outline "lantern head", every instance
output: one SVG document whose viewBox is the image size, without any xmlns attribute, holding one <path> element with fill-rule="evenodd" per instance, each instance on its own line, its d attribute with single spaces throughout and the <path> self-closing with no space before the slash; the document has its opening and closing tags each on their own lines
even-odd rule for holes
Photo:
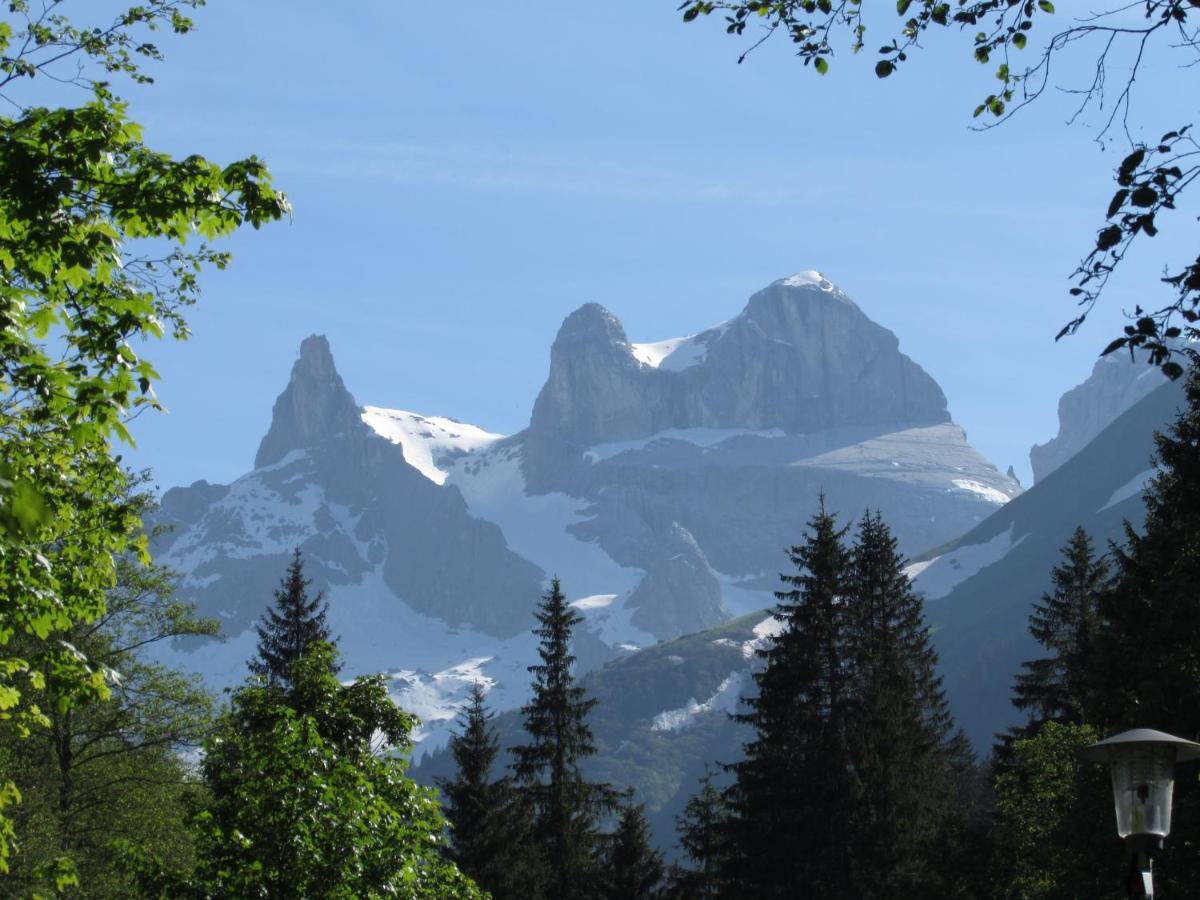
<svg viewBox="0 0 1200 900">
<path fill-rule="evenodd" d="M 1111 772 L 1118 832 L 1121 838 L 1142 837 L 1162 840 L 1170 831 L 1175 763 L 1200 757 L 1200 744 L 1151 729 L 1133 729 L 1080 749 L 1077 754 L 1081 760 L 1109 764 Z"/>
</svg>

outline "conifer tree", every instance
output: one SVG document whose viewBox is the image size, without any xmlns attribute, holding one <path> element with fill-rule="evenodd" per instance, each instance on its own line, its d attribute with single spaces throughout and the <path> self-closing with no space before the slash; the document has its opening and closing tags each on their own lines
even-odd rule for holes
<svg viewBox="0 0 1200 900">
<path fill-rule="evenodd" d="M 725 793 L 715 785 L 713 772 L 707 769 L 700 780 L 699 790 L 688 801 L 676 825 L 680 849 L 690 865 L 672 867 L 669 896 L 697 900 L 714 900 L 725 895 L 723 873 L 728 871 L 728 851 L 729 808 Z"/>
<path fill-rule="evenodd" d="M 562 900 L 589 896 L 596 877 L 597 820 L 600 814 L 614 807 L 613 792 L 608 785 L 587 782 L 580 769 L 580 762 L 597 751 L 586 717 L 597 701 L 586 698 L 584 689 L 576 685 L 572 669 L 575 658 L 570 651 L 572 630 L 582 619 L 567 603 L 558 579 L 554 577 L 550 590 L 544 595 L 536 615 L 541 663 L 527 668 L 533 676 L 531 701 L 521 708 L 528 744 L 513 748 L 515 759 L 513 766 L 521 795 L 528 801 L 534 817 L 532 837 L 544 871 L 543 893 L 547 897 Z"/>
<path fill-rule="evenodd" d="M 492 782 L 492 768 L 499 749 L 498 738 L 490 723 L 493 716 L 486 708 L 483 688 L 477 681 L 472 688 L 469 702 L 460 719 L 462 731 L 450 739 L 450 749 L 457 765 L 455 779 L 441 779 L 439 785 L 445 797 L 447 818 L 451 825 L 450 857 L 460 869 L 496 899 L 524 897 L 529 865 L 525 843 L 529 837 L 528 816 L 518 803 L 509 776 Z"/>
<path fill-rule="evenodd" d="M 729 767 L 737 778 L 730 791 L 732 813 L 726 877 L 744 893 L 758 897 L 848 896 L 848 757 L 845 739 L 847 675 L 844 653 L 844 626 L 849 556 L 833 516 L 825 510 L 823 497 L 819 511 L 809 522 L 806 541 L 788 551 L 798 574 L 780 576 L 791 589 L 778 592 L 774 615 L 784 628 L 771 644 L 758 654 L 766 666 L 753 676 L 759 693 L 746 701 L 750 710 L 734 718 L 754 728 L 755 738 L 744 745 L 745 759 Z"/>
<path fill-rule="evenodd" d="M 335 644 L 326 621 L 327 609 L 323 592 L 309 601 L 307 590 L 312 581 L 303 576 L 303 562 L 300 548 L 295 547 L 287 572 L 274 592 L 275 608 L 268 608 L 256 628 L 258 636 L 257 657 L 248 662 L 250 672 L 266 677 L 268 684 L 288 688 L 291 684 L 290 670 L 293 663 L 303 655 L 310 644 L 317 642 Z"/>
<path fill-rule="evenodd" d="M 1156 435 L 1157 474 L 1145 492 L 1146 519 L 1142 533 L 1127 524 L 1124 546 L 1114 547 L 1114 586 L 1100 598 L 1101 621 L 1095 677 L 1098 688 L 1098 716 L 1106 734 L 1132 727 L 1154 728 L 1195 740 L 1200 738 L 1200 529 L 1200 365 L 1193 363 L 1185 385 L 1186 404 L 1167 431 Z M 1193 773 L 1176 779 L 1172 832 L 1156 868 L 1156 883 L 1164 896 L 1191 895 L 1200 881 L 1200 785 Z"/>
<path fill-rule="evenodd" d="M 651 847 L 649 828 L 642 805 L 628 802 L 622 809 L 615 833 L 609 837 L 609 844 L 604 863 L 602 897 L 606 900 L 648 900 L 660 896 L 660 887 L 664 872 L 661 854 Z"/>
<path fill-rule="evenodd" d="M 1107 586 L 1109 569 L 1105 559 L 1096 557 L 1090 536 L 1079 526 L 1062 550 L 1062 561 L 1051 571 L 1052 589 L 1035 605 L 1029 621 L 1029 632 L 1051 655 L 1026 662 L 1017 677 L 1013 702 L 1016 708 L 1030 712 L 1031 728 L 1024 730 L 1022 736 L 1031 736 L 1044 721 L 1054 721 L 1066 724 L 1083 724 L 1090 721 L 1088 699 L 1095 660 L 1100 598 Z"/>
<path fill-rule="evenodd" d="M 850 808 L 850 847 L 854 897 L 887 898 L 918 895 L 930 890 L 941 866 L 935 844 L 944 823 L 952 817 L 958 804 L 953 794 L 957 745 L 940 677 L 936 674 L 937 656 L 929 638 L 921 601 L 912 590 L 895 539 L 879 515 L 864 514 L 852 552 L 845 612 L 845 656 L 850 680 L 846 741 L 853 774 L 853 792 L 845 799 Z"/>
</svg>

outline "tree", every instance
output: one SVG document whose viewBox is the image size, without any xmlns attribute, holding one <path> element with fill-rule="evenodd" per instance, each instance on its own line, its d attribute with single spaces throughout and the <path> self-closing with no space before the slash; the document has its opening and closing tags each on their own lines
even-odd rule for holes
<svg viewBox="0 0 1200 900">
<path fill-rule="evenodd" d="M 1113 548 L 1114 581 L 1112 590 L 1101 595 L 1094 682 L 1097 686 L 1097 718 L 1108 732 L 1134 727 L 1155 728 L 1195 740 L 1200 737 L 1200 610 L 1195 591 L 1200 581 L 1200 366 L 1192 365 L 1185 387 L 1186 404 L 1167 431 L 1156 435 L 1157 473 L 1144 493 L 1146 516 L 1141 533 L 1127 523 L 1124 544 Z M 1200 880 L 1200 783 L 1190 775 L 1176 781 L 1172 833 L 1161 862 L 1160 886 L 1165 894 L 1174 887 L 1183 896 Z"/>
<path fill-rule="evenodd" d="M 174 573 L 126 556 L 117 560 L 117 586 L 108 594 L 105 613 L 93 622 L 76 624 L 64 637 L 92 662 L 120 674 L 108 700 L 74 698 L 64 703 L 60 691 L 73 689 L 69 681 L 62 685 L 55 672 L 54 655 L 30 655 L 46 682 L 46 725 L 34 725 L 28 739 L 8 741 L 9 768 L 25 799 L 16 815 L 21 849 L 14 859 L 10 885 L 22 892 L 50 892 L 65 872 L 77 878 L 88 898 L 127 898 L 133 888 L 113 849 L 118 842 L 130 842 L 182 864 L 191 852 L 181 825 L 185 801 L 193 780 L 181 752 L 197 748 L 212 720 L 212 699 L 194 680 L 144 658 L 148 647 L 179 636 L 215 634 L 216 622 L 196 618 L 191 607 L 174 596 Z"/>
<path fill-rule="evenodd" d="M 460 720 L 462 732 L 451 737 L 450 748 L 457 766 L 454 780 L 440 779 L 439 786 L 445 798 L 446 815 L 451 827 L 449 855 L 461 870 L 495 898 L 520 898 L 531 877 L 527 846 L 530 824 L 528 811 L 515 793 L 511 778 L 492 779 L 492 768 L 499 749 L 498 737 L 490 724 L 493 714 L 486 710 L 483 687 L 478 682 L 473 685 L 468 704 Z"/>
<path fill-rule="evenodd" d="M 300 550 L 297 546 L 293 551 L 292 560 L 279 588 L 274 591 L 275 607 L 266 611 L 256 629 L 258 637 L 257 658 L 250 660 L 248 666 L 251 672 L 265 677 L 270 686 L 291 687 L 290 668 L 314 642 L 334 643 L 326 620 L 328 608 L 322 592 L 309 601 L 307 590 L 312 581 L 303 577 L 303 562 Z"/>
<path fill-rule="evenodd" d="M 1097 633 L 1100 627 L 1099 599 L 1107 587 L 1109 568 L 1105 560 L 1095 556 L 1091 539 L 1082 527 L 1078 527 L 1062 551 L 1062 562 L 1051 571 L 1052 591 L 1042 596 L 1030 615 L 1029 631 L 1040 645 L 1050 652 L 1049 656 L 1025 662 L 1016 680 L 1013 703 L 1019 709 L 1030 712 L 1032 732 L 1045 721 L 1080 724 L 1094 720 L 1091 714 Z"/>
<path fill-rule="evenodd" d="M 613 795 L 610 786 L 586 781 L 581 771 L 580 762 L 597 751 L 587 717 L 597 701 L 587 698 L 584 689 L 576 684 L 572 670 L 575 658 L 570 652 L 572 630 L 583 618 L 569 606 L 556 577 L 543 597 L 537 612 L 540 663 L 527 668 L 533 676 L 531 701 L 521 708 L 528 744 L 515 747 L 513 768 L 521 794 L 528 799 L 534 813 L 533 838 L 544 873 L 544 895 L 559 900 L 588 896 L 595 878 L 598 816 L 613 807 Z"/>
<path fill-rule="evenodd" d="M 163 898 L 245 897 L 286 898 L 483 897 L 471 881 L 442 857 L 445 826 L 434 790 L 420 787 L 405 775 L 404 752 L 414 720 L 391 702 L 382 676 L 371 676 L 342 686 L 333 674 L 335 649 L 326 643 L 314 642 L 290 670 L 296 704 L 279 703 L 277 692 L 257 677 L 236 691 L 214 734 L 205 744 L 202 772 L 211 797 L 192 821 L 197 860 L 192 871 L 175 872 L 141 861 L 143 894 Z"/>
<path fill-rule="evenodd" d="M 728 854 L 729 809 L 727 795 L 714 784 L 714 773 L 707 769 L 700 780 L 699 790 L 689 798 L 682 815 L 677 821 L 679 845 L 690 866 L 675 866 L 671 873 L 670 895 L 693 900 L 714 900 L 727 895 L 728 887 L 724 877 L 730 870 L 730 860 Z"/>
<path fill-rule="evenodd" d="M 931 890 L 941 875 L 943 837 L 960 812 L 955 790 L 956 735 L 936 667 L 938 657 L 930 641 L 921 601 L 912 590 L 894 537 L 879 515 L 866 514 L 861 519 L 851 555 L 845 611 L 845 658 L 850 680 L 845 742 L 853 778 L 852 791 L 843 801 L 850 809 L 850 862 L 854 896 L 861 898 L 915 896 Z"/>
<path fill-rule="evenodd" d="M 971 37 L 968 50 L 976 62 L 995 66 L 994 77 L 973 113 L 993 125 L 1008 119 L 1057 85 L 1050 73 L 1068 69 L 1064 56 L 1092 52 L 1083 69 L 1092 82 L 1065 86 L 1079 103 L 1071 122 L 1091 106 L 1102 113 L 1099 142 L 1115 133 L 1128 141 L 1130 150 L 1116 170 L 1117 190 L 1105 204 L 1104 224 L 1073 274 L 1071 292 L 1081 311 L 1059 331 L 1058 338 L 1076 331 L 1099 300 L 1109 279 L 1137 238 L 1157 235 L 1160 213 L 1176 209 L 1182 194 L 1200 174 L 1200 146 L 1190 133 L 1191 123 L 1180 121 L 1157 141 L 1134 141 L 1129 127 L 1134 85 L 1147 68 L 1176 65 L 1183 79 L 1200 51 L 1200 9 L 1193 0 L 1143 0 L 1094 11 L 1052 34 L 1026 64 L 1021 62 L 1027 47 L 1033 52 L 1035 32 L 1056 12 L 1051 0 L 898 0 L 894 7 L 899 18 L 895 32 L 881 40 L 873 70 L 880 79 L 894 75 L 935 31 L 956 26 Z M 867 5 L 858 0 L 684 0 L 680 5 L 685 23 L 721 10 L 728 33 L 740 36 L 756 22 L 763 26 L 762 34 L 740 60 L 775 34 L 786 35 L 804 64 L 825 75 L 842 32 L 855 54 L 866 47 Z M 1176 355 L 1196 358 L 1195 348 L 1174 342 L 1184 329 L 1194 338 L 1200 318 L 1200 254 L 1162 279 L 1174 297 L 1155 310 L 1134 309 L 1132 323 L 1103 352 L 1140 348 L 1173 379 L 1184 373 Z M 1196 85 L 1189 81 L 1180 85 L 1179 97 L 1191 97 Z M 1194 109 L 1184 103 L 1180 118 L 1195 115 Z"/>
<path fill-rule="evenodd" d="M 661 854 L 651 847 L 649 829 L 643 807 L 629 799 L 622 809 L 615 833 L 609 836 L 603 867 L 603 900 L 652 900 L 660 895 L 659 888 L 663 878 L 663 864 Z"/>
<path fill-rule="evenodd" d="M 770 645 L 757 653 L 766 666 L 754 674 L 758 695 L 746 700 L 749 710 L 734 717 L 754 729 L 755 737 L 744 746 L 745 759 L 728 767 L 736 778 L 730 790 L 731 814 L 727 881 L 746 893 L 764 897 L 847 896 L 849 829 L 846 800 L 850 792 L 845 729 L 848 680 L 845 662 L 845 601 L 850 558 L 833 515 L 825 511 L 823 497 L 818 513 L 810 519 L 805 542 L 788 550 L 798 574 L 780 576 L 790 590 L 778 592 L 774 616 L 783 628 Z M 778 853 L 778 847 L 804 848 L 804 852 Z"/>
<path fill-rule="evenodd" d="M 148 0 L 98 24 L 73 25 L 62 13 L 65 0 L 37 3 L 15 0 L 0 20 L 0 93 L 13 113 L 0 117 L 0 456 L 0 674 L 0 713 L 6 733 L 20 734 L 45 721 L 33 696 L 43 684 L 27 657 L 13 651 L 13 638 L 29 636 L 57 652 L 60 683 L 73 682 L 80 695 L 103 696 L 108 688 L 104 672 L 57 642 L 64 632 L 99 615 L 114 578 L 114 558 L 130 550 L 144 553 L 135 509 L 125 503 L 124 476 L 110 449 L 113 439 L 130 441 L 126 423 L 142 407 L 155 407 L 155 367 L 136 352 L 144 339 L 187 335 L 182 310 L 198 298 L 200 270 L 227 265 L 228 255 L 188 241 L 218 239 L 246 222 L 256 227 L 287 214 L 287 201 L 272 187 L 265 166 L 253 157 L 221 167 L 196 155 L 178 160 L 148 148 L 106 79 L 121 76 L 148 83 L 140 64 L 162 56 L 146 33 L 164 27 L 182 35 L 192 26 L 184 11 L 203 0 Z M 78 91 L 79 105 L 50 108 L 26 103 L 22 89 L 34 79 Z M 12 827 L 2 810 L 20 798 L 14 784 L 0 781 L 0 871 L 5 870 Z"/>
<path fill-rule="evenodd" d="M 1112 794 L 1104 768 L 1077 760 L 1076 751 L 1104 736 L 1091 725 L 1048 720 L 1034 736 L 1017 739 L 1012 746 L 1011 763 L 999 771 L 995 778 L 996 851 L 1002 859 L 996 880 L 1002 887 L 997 896 L 1027 898 L 1031 900 L 1064 900 L 1111 895 L 1120 880 L 1120 864 L 1112 824 Z"/>
</svg>

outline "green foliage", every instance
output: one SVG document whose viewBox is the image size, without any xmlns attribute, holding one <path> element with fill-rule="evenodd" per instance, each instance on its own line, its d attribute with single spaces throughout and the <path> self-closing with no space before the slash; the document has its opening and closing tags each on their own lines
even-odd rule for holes
<svg viewBox="0 0 1200 900">
<path fill-rule="evenodd" d="M 328 610 L 322 592 L 310 600 L 306 590 L 311 582 L 303 576 L 303 563 L 300 549 L 295 547 L 291 561 L 278 589 L 274 591 L 275 609 L 268 608 L 256 628 L 258 637 L 257 657 L 249 661 L 248 666 L 251 672 L 265 677 L 269 685 L 287 688 L 291 686 L 290 668 L 314 642 L 337 643 L 332 640 L 326 620 Z"/>
<path fill-rule="evenodd" d="M 677 821 L 678 842 L 689 865 L 673 867 L 670 879 L 669 895 L 696 900 L 712 900 L 727 895 L 730 886 L 726 883 L 726 875 L 730 870 L 729 849 L 729 811 L 726 793 L 715 785 L 713 772 L 707 769 L 700 781 L 699 790 L 688 800 L 682 816 Z"/>
<path fill-rule="evenodd" d="M 759 655 L 766 666 L 753 676 L 759 693 L 746 701 L 750 711 L 735 717 L 755 730 L 755 738 L 745 745 L 745 759 L 729 767 L 737 779 L 730 790 L 731 820 L 728 883 L 761 897 L 844 896 L 849 892 L 849 828 L 847 799 L 850 789 L 845 728 L 849 687 L 845 659 L 845 608 L 850 559 L 833 516 L 825 511 L 823 497 L 820 510 L 810 519 L 805 542 L 788 551 L 798 574 L 781 576 L 790 590 L 777 592 L 778 604 L 774 613 L 783 630 Z M 778 846 L 806 848 L 804 853 L 778 853 Z"/>
<path fill-rule="evenodd" d="M 449 746 L 457 767 L 454 779 L 438 779 L 445 801 L 446 815 L 451 828 L 449 856 L 465 875 L 498 900 L 522 898 L 526 886 L 534 880 L 535 861 L 530 858 L 528 846 L 532 826 L 531 812 L 514 789 L 510 777 L 492 781 L 492 768 L 499 750 L 498 737 L 489 722 L 494 716 L 486 710 L 483 688 L 477 682 L 473 687 L 468 705 L 460 718 L 462 731 L 451 738 Z"/>
<path fill-rule="evenodd" d="M 127 897 L 133 887 L 113 851 L 114 842 L 127 841 L 182 863 L 191 851 L 181 828 L 184 800 L 194 779 L 179 752 L 197 746 L 211 721 L 211 698 L 192 680 L 145 659 L 146 647 L 180 636 L 215 634 L 216 623 L 196 618 L 190 606 L 175 599 L 173 573 L 126 556 L 117 559 L 117 585 L 109 592 L 103 614 L 90 623 L 76 623 L 63 636 L 75 651 L 115 675 L 108 700 L 78 695 L 76 682 L 59 674 L 56 653 L 30 639 L 14 641 L 44 678 L 45 722 L 33 725 L 27 738 L 6 735 L 2 744 L 9 772 L 20 787 L 24 803 L 14 811 L 21 840 L 8 883 L 11 890 L 23 893 L 51 892 L 66 872 L 77 878 L 87 897 Z M 145 504 L 148 498 L 137 494 L 136 503 Z"/>
<path fill-rule="evenodd" d="M 61 641 L 63 633 L 100 615 L 114 578 L 114 558 L 131 550 L 144 554 L 136 510 L 125 501 L 124 476 L 111 454 L 111 440 L 130 441 L 126 423 L 140 406 L 155 406 L 153 365 L 133 349 L 144 338 L 187 334 L 181 311 L 198 297 L 198 273 L 207 266 L 224 267 L 228 256 L 192 239 L 220 238 L 246 222 L 256 227 L 287 214 L 287 201 L 273 188 L 263 163 L 251 157 L 222 167 L 195 155 L 179 160 L 151 150 L 104 78 L 120 75 L 147 82 L 139 63 L 161 56 L 143 32 L 165 27 L 182 34 L 191 27 L 183 11 L 201 0 L 148 0 L 101 24 L 73 25 L 63 14 L 64 0 L 36 4 L 15 0 L 0 20 L 0 94 L 15 112 L 0 118 L 0 461 L 0 728 L 15 735 L 47 721 L 31 697 L 43 680 L 13 642 L 33 637 L 54 654 L 60 705 L 106 694 L 105 672 Z M 70 105 L 53 108 L 23 104 L 20 90 L 29 79 L 44 75 L 76 92 Z M 11 829 L 0 813 L 0 872 L 7 866 Z M 11 806 L 18 794 L 10 784 L 0 788 L 4 806 Z"/>
<path fill-rule="evenodd" d="M 1003 860 L 999 873 L 1000 896 L 1030 900 L 1069 900 L 1110 895 L 1120 882 L 1120 861 L 1112 817 L 1112 796 L 1107 773 L 1102 767 L 1076 760 L 1075 751 L 1104 737 L 1093 725 L 1048 722 L 1033 736 L 1013 743 L 1011 763 L 995 779 L 997 852 Z"/>
<path fill-rule="evenodd" d="M 778 898 L 805 895 L 884 898 L 919 895 L 928 891 L 949 895 L 956 880 L 945 872 L 947 851 L 966 822 L 958 794 L 965 773 L 974 767 L 964 738 L 954 734 L 919 598 L 912 591 L 893 537 L 878 515 L 864 514 L 853 549 L 847 550 L 835 520 L 822 506 L 809 523 L 805 542 L 789 550 L 798 573 L 782 577 L 793 590 L 780 592 L 775 615 L 784 627 L 760 656 L 766 667 L 754 675 L 759 695 L 746 701 L 751 710 L 735 717 L 756 729 L 744 760 L 728 767 L 737 779 L 726 794 L 728 812 L 715 807 L 711 797 L 697 801 L 685 830 L 685 850 L 700 866 L 676 878 L 677 885 L 690 878 L 718 896 L 737 896 L 740 890 Z M 714 863 L 705 853 L 716 853 L 717 879 L 697 877 Z M 804 848 L 804 853 L 778 853 L 779 846 Z"/>
<path fill-rule="evenodd" d="M 896 73 L 933 33 L 954 27 L 968 37 L 966 50 L 995 77 L 972 111 L 975 118 L 985 117 L 984 128 L 1006 120 L 1054 85 L 1050 72 L 1066 70 L 1064 56 L 1091 52 L 1082 67 L 1095 73 L 1082 88 L 1073 84 L 1065 91 L 1078 101 L 1072 123 L 1091 106 L 1100 114 L 1099 140 L 1116 129 L 1134 146 L 1114 174 L 1119 188 L 1107 205 L 1106 223 L 1099 229 L 1092 248 L 1073 272 L 1071 293 L 1082 310 L 1059 331 L 1058 338 L 1073 333 L 1082 325 L 1136 238 L 1157 235 L 1159 214 L 1176 209 L 1180 195 L 1200 174 L 1200 144 L 1189 134 L 1190 122 L 1165 134 L 1156 142 L 1133 142 L 1131 123 L 1133 88 L 1144 66 L 1162 69 L 1175 62 L 1186 73 L 1200 47 L 1197 19 L 1200 9 L 1194 0 L 1150 0 L 1130 6 L 1115 6 L 1057 26 L 1055 5 L 1047 0 L 897 0 L 895 26 L 878 48 L 874 71 L 881 80 Z M 760 33 L 745 56 L 777 33 L 790 40 L 798 58 L 824 76 L 836 44 L 845 39 L 854 54 L 866 49 L 867 5 L 860 0 L 683 0 L 679 7 L 687 23 L 721 10 L 728 34 Z M 1173 300 L 1155 310 L 1134 309 L 1123 335 L 1110 343 L 1104 353 L 1123 348 L 1147 350 L 1148 360 L 1173 379 L 1184 374 L 1176 355 L 1196 359 L 1195 349 L 1175 342 L 1184 332 L 1196 337 L 1200 313 L 1200 261 L 1199 257 L 1161 279 L 1175 292 Z M 1032 36 L 1046 25 L 1056 28 L 1031 57 L 1024 56 Z M 1193 84 L 1184 81 L 1178 96 L 1191 96 Z M 1195 110 L 1184 102 L 1180 117 L 1195 115 Z"/>
<path fill-rule="evenodd" d="M 1102 595 L 1108 586 L 1109 566 L 1105 560 L 1095 556 L 1090 537 L 1080 526 L 1062 550 L 1063 561 L 1051 571 L 1052 592 L 1044 594 L 1031 613 L 1029 627 L 1031 634 L 1051 655 L 1026 662 L 1017 678 L 1013 703 L 1019 709 L 1029 711 L 1033 725 L 1050 720 L 1082 724 L 1094 719 L 1092 682 L 1096 665 L 1097 637 L 1101 625 L 1099 607 Z"/>
<path fill-rule="evenodd" d="M 845 600 L 846 666 L 851 675 L 845 737 L 853 790 L 844 802 L 850 807 L 850 865 L 855 897 L 870 898 L 913 896 L 940 886 L 947 833 L 959 827 L 964 812 L 955 794 L 956 766 L 965 743 L 952 734 L 953 724 L 936 670 L 937 656 L 929 638 L 921 601 L 912 590 L 894 537 L 879 515 L 862 517 L 851 553 L 849 586 Z"/>
<path fill-rule="evenodd" d="M 1125 544 L 1114 548 L 1114 585 L 1100 600 L 1101 625 L 1094 678 L 1098 695 L 1098 718 L 1109 733 L 1133 727 L 1151 727 L 1194 740 L 1200 738 L 1200 607 L 1195 600 L 1200 578 L 1200 366 L 1192 365 L 1185 387 L 1186 403 L 1169 429 L 1155 437 L 1158 472 L 1144 494 L 1146 516 L 1142 533 L 1127 525 Z M 1200 786 L 1193 766 L 1181 769 L 1176 783 L 1172 833 L 1159 864 L 1161 870 L 1156 879 L 1165 894 L 1185 896 L 1200 879 Z"/>
<path fill-rule="evenodd" d="M 595 753 L 594 738 L 586 718 L 597 701 L 586 698 L 584 689 L 576 685 L 572 669 L 575 659 L 570 652 L 572 630 L 582 619 L 568 604 L 556 577 L 537 610 L 540 664 L 528 667 L 533 677 L 531 701 L 521 709 L 528 743 L 513 748 L 518 789 L 533 810 L 533 842 L 542 872 L 540 890 L 546 897 L 558 900 L 589 896 L 596 876 L 597 825 L 599 816 L 613 807 L 614 796 L 610 786 L 587 781 L 580 770 L 580 762 Z"/>
<path fill-rule="evenodd" d="M 174 872 L 142 862 L 143 893 L 163 898 L 242 897 L 293 898 L 482 897 L 475 885 L 442 857 L 445 826 L 434 791 L 416 786 L 405 774 L 405 761 L 396 754 L 405 751 L 414 719 L 391 703 L 382 676 L 362 678 L 344 687 L 332 673 L 335 651 L 330 645 L 316 641 L 291 669 L 292 686 L 286 695 L 257 678 L 232 693 L 230 708 L 206 743 L 202 770 L 210 797 L 193 819 L 196 861 L 192 871 Z"/>
<path fill-rule="evenodd" d="M 661 855 L 651 847 L 648 827 L 643 808 L 630 800 L 622 809 L 615 832 L 607 838 L 602 868 L 600 896 L 606 900 L 652 900 L 660 895 L 659 887 L 663 879 L 663 864 Z"/>
</svg>

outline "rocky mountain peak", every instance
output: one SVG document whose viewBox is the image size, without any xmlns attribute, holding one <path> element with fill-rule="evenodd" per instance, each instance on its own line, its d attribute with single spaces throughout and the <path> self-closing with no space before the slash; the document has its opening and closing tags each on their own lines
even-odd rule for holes
<svg viewBox="0 0 1200 900">
<path fill-rule="evenodd" d="M 351 430 L 363 430 L 358 404 L 346 388 L 336 368 L 328 341 L 324 335 L 311 335 L 303 340 L 287 386 L 274 403 L 270 428 L 260 444 L 255 460 L 255 467 L 259 468 L 279 461 L 290 451 L 309 447 L 331 436 Z"/>
<path fill-rule="evenodd" d="M 900 351 L 895 334 L 871 320 L 841 289 L 819 272 L 806 271 L 778 280 L 752 296 L 741 313 L 724 324 L 692 336 L 642 344 L 628 342 L 622 324 L 601 305 L 590 303 L 573 312 L 563 323 L 552 350 L 549 378 L 535 403 L 530 430 L 534 455 L 571 453 L 595 443 L 635 439 L 673 428 L 781 428 L 790 433 L 808 433 L 842 426 L 893 429 L 949 422 L 946 398 L 934 379 Z"/>
<path fill-rule="evenodd" d="M 590 302 L 581 306 L 569 315 L 561 325 L 555 340 L 555 346 L 585 343 L 610 344 L 623 344 L 627 342 L 625 331 L 619 320 L 600 303 Z"/>
</svg>

